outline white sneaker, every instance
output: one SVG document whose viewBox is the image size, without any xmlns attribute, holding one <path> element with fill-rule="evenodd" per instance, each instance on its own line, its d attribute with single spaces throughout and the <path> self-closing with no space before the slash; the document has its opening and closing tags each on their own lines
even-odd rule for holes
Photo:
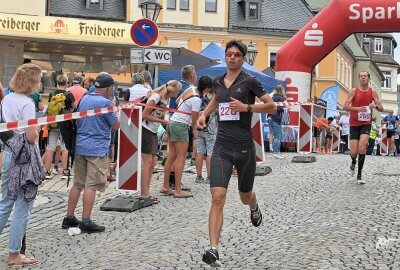
<svg viewBox="0 0 400 270">
<path fill-rule="evenodd" d="M 58 167 L 56 166 L 54 166 L 52 170 L 52 174 L 54 175 L 58 175 L 59 174 Z"/>
<path fill-rule="evenodd" d="M 274 158 L 279 159 L 284 159 L 284 156 L 280 154 L 273 154 Z"/>
</svg>

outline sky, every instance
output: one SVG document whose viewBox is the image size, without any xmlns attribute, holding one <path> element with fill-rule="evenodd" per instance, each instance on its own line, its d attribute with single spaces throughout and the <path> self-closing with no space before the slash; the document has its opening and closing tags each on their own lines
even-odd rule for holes
<svg viewBox="0 0 400 270">
<path fill-rule="evenodd" d="M 394 57 L 397 62 L 400 63 L 400 33 L 393 33 L 394 36 L 397 42 L 397 47 L 395 49 L 395 55 Z M 399 85 L 400 83 L 400 76 L 398 76 L 398 80 L 397 81 Z"/>
</svg>

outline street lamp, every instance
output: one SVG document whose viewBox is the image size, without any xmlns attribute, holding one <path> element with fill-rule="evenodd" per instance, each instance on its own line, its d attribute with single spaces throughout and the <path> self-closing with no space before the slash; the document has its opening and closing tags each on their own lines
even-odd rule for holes
<svg viewBox="0 0 400 270">
<path fill-rule="evenodd" d="M 255 60 L 258 53 L 258 51 L 254 45 L 252 41 L 250 41 L 250 43 L 247 47 L 247 51 L 246 60 L 250 65 L 254 65 Z"/>
<path fill-rule="evenodd" d="M 158 0 L 139 0 L 139 6 L 141 9 L 143 18 L 145 18 L 154 21 L 152 22 L 156 22 L 158 18 L 159 14 L 163 7 L 162 6 L 159 2 Z"/>
</svg>

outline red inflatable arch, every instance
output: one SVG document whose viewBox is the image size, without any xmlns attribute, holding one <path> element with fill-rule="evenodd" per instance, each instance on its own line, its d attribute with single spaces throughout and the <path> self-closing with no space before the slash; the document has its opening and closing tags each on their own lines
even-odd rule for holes
<svg viewBox="0 0 400 270">
<path fill-rule="evenodd" d="M 400 0 L 385 0 L 381 1 L 373 0 L 333 0 L 321 11 L 304 27 L 294 36 L 278 51 L 277 55 L 276 78 L 287 81 L 287 96 L 294 102 L 301 101 L 305 101 L 310 98 L 311 84 L 311 73 L 314 67 L 328 54 L 352 33 L 363 32 L 396 32 L 400 31 Z M 298 125 L 298 112 L 294 111 L 292 112 L 293 125 Z"/>
</svg>

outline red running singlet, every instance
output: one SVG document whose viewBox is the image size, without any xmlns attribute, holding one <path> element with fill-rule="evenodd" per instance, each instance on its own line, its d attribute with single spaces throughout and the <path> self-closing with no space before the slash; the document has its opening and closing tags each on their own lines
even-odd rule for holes
<svg viewBox="0 0 400 270">
<path fill-rule="evenodd" d="M 352 101 L 352 107 L 359 107 L 368 106 L 373 100 L 373 93 L 371 87 L 370 89 L 369 87 L 367 91 L 363 91 L 358 87 L 356 88 L 355 89 L 355 93 L 354 97 Z M 372 124 L 372 110 L 370 110 L 369 113 L 367 112 L 350 111 L 350 126 L 353 126 L 368 125 Z"/>
</svg>

